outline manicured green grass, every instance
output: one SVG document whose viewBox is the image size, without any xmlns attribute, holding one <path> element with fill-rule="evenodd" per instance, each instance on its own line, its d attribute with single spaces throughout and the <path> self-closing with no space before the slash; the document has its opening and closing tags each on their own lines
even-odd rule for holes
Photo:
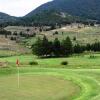
<svg viewBox="0 0 100 100">
<path fill-rule="evenodd" d="M 28 100 L 67 100 L 99 100 L 100 94 L 100 70 L 98 69 L 91 69 L 93 70 L 87 69 L 65 69 L 47 68 L 43 68 L 21 67 L 20 70 L 20 84 L 18 89 L 17 84 L 17 72 L 16 68 L 10 68 L 12 73 L 7 74 L 3 73 L 3 71 L 6 69 L 2 69 L 2 74 L 1 76 L 0 74 L 0 91 L 3 91 L 1 92 L 0 93 L 0 99 L 5 100 Z M 1 70 L 0 72 L 1 73 Z M 4 74 L 4 77 L 3 75 Z"/>
<path fill-rule="evenodd" d="M 88 68 L 92 69 L 96 68 L 96 69 L 98 68 L 99 70 L 100 66 L 100 54 L 98 53 L 96 54 L 94 54 L 94 58 L 90 58 L 90 55 L 88 54 L 75 55 L 67 58 L 44 58 L 46 59 L 39 58 L 35 57 L 37 56 L 29 55 L 25 55 L 15 56 L 3 58 L 0 58 L 0 62 L 10 62 L 9 66 L 12 67 L 16 65 L 16 59 L 20 59 L 19 60 L 21 64 L 21 66 L 25 67 L 30 66 L 29 63 L 29 62 L 34 61 L 38 62 L 38 65 L 36 66 L 32 65 L 31 67 L 35 67 L 50 68 L 68 68 L 72 69 L 70 68 L 78 69 L 85 68 L 90 69 Z M 67 61 L 68 63 L 68 65 L 61 65 L 61 61 L 62 63 L 63 61 Z"/>
<path fill-rule="evenodd" d="M 54 77 L 49 75 L 22 75 L 21 73 L 20 78 L 19 88 L 18 89 L 17 80 L 17 75 L 12 75 L 8 76 L 0 77 L 0 100 L 63 100 L 67 99 L 69 100 L 74 96 L 78 94 L 80 90 L 79 86 L 76 85 L 70 81 L 64 80 L 63 78 L 55 76 Z"/>
<path fill-rule="evenodd" d="M 66 58 L 50 58 L 42 59 L 38 58 L 35 56 L 31 55 L 27 55 L 13 56 L 4 58 L 0 58 L 0 62 L 5 62 L 5 61 L 9 62 L 8 64 L 8 68 L 0 68 L 0 100 L 67 100 L 99 100 L 100 98 L 100 55 L 99 53 L 95 53 L 93 58 L 90 58 L 90 55 L 88 54 L 74 55 L 70 57 Z M 17 76 L 16 59 L 19 59 L 20 63 L 20 85 L 18 89 L 17 82 Z M 29 61 L 30 63 L 32 61 L 37 61 L 38 63 L 38 65 L 29 65 Z M 68 61 L 68 65 L 61 65 L 62 60 L 63 61 Z"/>
</svg>

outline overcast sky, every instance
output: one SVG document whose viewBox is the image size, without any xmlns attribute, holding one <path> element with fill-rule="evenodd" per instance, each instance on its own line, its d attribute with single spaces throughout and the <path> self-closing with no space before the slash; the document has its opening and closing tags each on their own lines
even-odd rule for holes
<svg viewBox="0 0 100 100">
<path fill-rule="evenodd" d="M 28 13 L 42 4 L 43 4 L 49 1 L 53 1 L 51 0 L 0 0 L 0 12 L 3 12 L 9 14 L 13 16 L 23 16 L 27 14 Z"/>
</svg>

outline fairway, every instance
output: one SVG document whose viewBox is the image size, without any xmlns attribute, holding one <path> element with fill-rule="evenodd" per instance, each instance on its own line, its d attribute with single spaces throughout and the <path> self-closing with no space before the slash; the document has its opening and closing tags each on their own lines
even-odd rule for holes
<svg viewBox="0 0 100 100">
<path fill-rule="evenodd" d="M 75 69 L 100 69 L 100 53 L 93 53 L 94 57 L 95 58 L 90 58 L 90 54 L 86 54 L 74 55 L 67 58 L 68 57 L 62 58 L 48 58 L 44 59 L 38 58 L 35 56 L 31 55 L 27 55 L 13 56 L 8 57 L 0 58 L 0 62 L 8 62 L 7 68 L 8 67 L 16 67 L 16 59 L 18 58 L 20 62 L 20 67 L 31 67 L 29 66 L 36 68 L 34 67 L 43 68 L 60 68 Z M 35 65 L 29 65 L 29 61 L 30 63 L 31 61 L 35 61 L 39 63 L 38 64 L 37 66 Z M 64 61 L 68 61 L 68 65 L 66 66 L 61 65 L 61 61 L 62 62 Z"/>
</svg>

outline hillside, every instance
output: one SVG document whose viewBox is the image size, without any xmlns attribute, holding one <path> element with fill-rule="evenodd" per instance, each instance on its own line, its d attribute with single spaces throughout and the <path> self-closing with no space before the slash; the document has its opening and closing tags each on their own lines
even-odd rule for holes
<svg viewBox="0 0 100 100">
<path fill-rule="evenodd" d="M 54 0 L 50 2 L 48 2 L 46 3 L 37 8 L 29 13 L 25 16 L 20 18 L 14 17 L 4 13 L 0 13 L 0 23 L 12 23 L 16 25 L 30 25 L 34 24 L 36 25 L 40 24 L 44 25 L 43 24 L 47 25 L 59 23 L 57 24 L 64 24 L 78 21 L 78 22 L 82 21 L 86 21 L 89 20 L 89 22 L 92 18 L 92 20 L 96 20 L 100 21 L 100 16 L 99 18 L 100 14 L 100 1 L 98 0 Z"/>
<path fill-rule="evenodd" d="M 26 17 L 31 17 L 29 18 L 33 17 L 33 19 L 35 15 L 39 14 L 42 15 L 40 14 L 45 12 L 43 11 L 47 11 L 56 10 L 56 11 L 66 13 L 73 16 L 77 16 L 88 19 L 99 20 L 100 22 L 100 16 L 99 18 L 100 14 L 100 5 L 99 7 L 100 3 L 100 0 L 53 0 L 53 1 L 46 3 L 42 5 L 25 16 Z"/>
<path fill-rule="evenodd" d="M 0 24 L 4 23 L 8 23 L 15 22 L 19 19 L 16 17 L 14 17 L 4 13 L 0 12 Z"/>
<path fill-rule="evenodd" d="M 73 16 L 69 14 L 66 12 L 60 12 L 56 10 L 51 9 L 49 10 L 45 10 L 35 14 L 31 15 L 31 13 L 23 18 L 24 20 L 28 20 L 29 22 L 38 23 L 43 24 L 41 25 L 46 24 L 51 24 L 60 23 L 58 24 L 64 23 L 62 24 L 66 23 L 75 22 L 73 21 L 78 20 L 81 18 L 74 16 Z"/>
</svg>

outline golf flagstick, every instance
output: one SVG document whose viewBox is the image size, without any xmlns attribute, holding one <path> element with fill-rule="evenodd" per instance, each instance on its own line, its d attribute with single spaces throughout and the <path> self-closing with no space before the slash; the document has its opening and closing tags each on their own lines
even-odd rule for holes
<svg viewBox="0 0 100 100">
<path fill-rule="evenodd" d="M 17 68 L 17 79 L 18 89 L 19 87 L 20 78 L 19 65 L 19 61 L 18 58 L 16 62 Z"/>
</svg>

